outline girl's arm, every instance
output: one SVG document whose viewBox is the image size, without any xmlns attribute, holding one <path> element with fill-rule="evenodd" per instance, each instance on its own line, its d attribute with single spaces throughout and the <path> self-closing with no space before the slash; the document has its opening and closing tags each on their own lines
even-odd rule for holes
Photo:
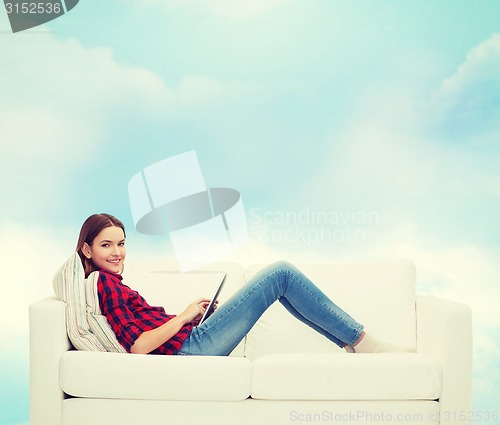
<svg viewBox="0 0 500 425">
<path fill-rule="evenodd" d="M 154 350 L 177 334 L 185 324 L 192 322 L 197 317 L 203 314 L 210 301 L 208 298 L 200 298 L 192 303 L 180 314 L 157 328 L 143 332 L 135 341 L 130 350 L 131 353 L 138 354 L 146 354 Z"/>
</svg>

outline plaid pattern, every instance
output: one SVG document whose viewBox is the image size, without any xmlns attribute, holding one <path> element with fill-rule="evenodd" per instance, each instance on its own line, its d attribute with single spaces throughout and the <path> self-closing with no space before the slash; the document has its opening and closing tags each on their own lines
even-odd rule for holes
<svg viewBox="0 0 500 425">
<path fill-rule="evenodd" d="M 158 327 L 175 317 L 166 313 L 163 307 L 150 306 L 140 294 L 121 282 L 123 276 L 106 270 L 100 270 L 97 286 L 99 297 L 99 303 L 102 314 L 105 315 L 119 342 L 128 352 L 139 336 L 144 332 Z M 186 323 L 176 335 L 154 350 L 149 354 L 176 354 L 179 350 L 194 326 Z"/>
</svg>

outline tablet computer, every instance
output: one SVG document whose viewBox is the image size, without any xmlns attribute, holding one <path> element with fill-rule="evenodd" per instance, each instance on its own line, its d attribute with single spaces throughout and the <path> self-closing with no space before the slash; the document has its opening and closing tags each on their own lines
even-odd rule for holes
<svg viewBox="0 0 500 425">
<path fill-rule="evenodd" d="M 224 273 L 217 288 L 215 293 L 205 311 L 199 323 L 200 326 L 211 314 L 212 314 L 214 310 L 214 306 L 216 302 L 224 284 L 226 277 L 226 273 Z"/>
</svg>

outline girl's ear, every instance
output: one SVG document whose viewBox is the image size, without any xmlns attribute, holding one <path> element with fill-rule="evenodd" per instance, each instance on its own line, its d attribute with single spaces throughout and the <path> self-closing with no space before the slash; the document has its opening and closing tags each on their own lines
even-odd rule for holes
<svg viewBox="0 0 500 425">
<path fill-rule="evenodd" d="M 91 259 L 91 249 L 89 245 L 86 242 L 83 244 L 82 251 L 86 258 Z"/>
</svg>

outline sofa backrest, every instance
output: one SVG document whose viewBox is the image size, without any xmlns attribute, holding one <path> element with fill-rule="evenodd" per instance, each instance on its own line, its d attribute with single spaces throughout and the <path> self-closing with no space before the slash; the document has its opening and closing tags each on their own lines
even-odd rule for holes
<svg viewBox="0 0 500 425">
<path fill-rule="evenodd" d="M 363 263 L 307 265 L 296 265 L 305 274 L 338 305 L 365 326 L 365 330 L 377 337 L 393 344 L 412 349 L 416 348 L 415 265 L 410 260 L 396 260 L 398 261 Z M 266 311 L 249 333 L 246 341 L 245 356 L 252 359 L 261 355 L 282 352 L 338 352 L 342 350 L 322 336 L 290 315 L 278 301 Z M 244 277 L 247 282 L 265 265 L 260 264 L 249 267 Z"/>
</svg>

